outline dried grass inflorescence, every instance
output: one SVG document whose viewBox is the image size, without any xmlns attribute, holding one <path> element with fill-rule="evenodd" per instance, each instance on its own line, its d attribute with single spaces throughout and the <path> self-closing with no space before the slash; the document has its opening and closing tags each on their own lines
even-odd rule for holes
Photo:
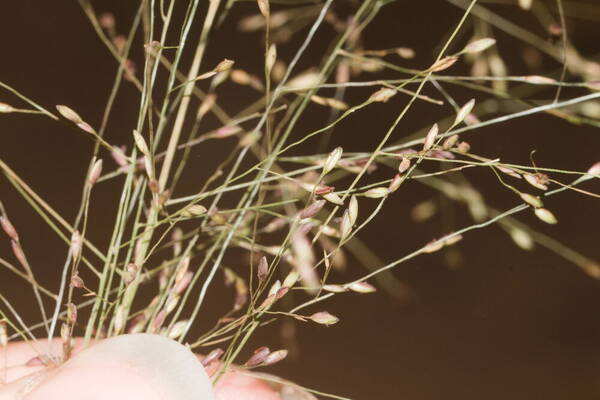
<svg viewBox="0 0 600 400">
<path fill-rule="evenodd" d="M 177 1 L 158 12 L 159 3 L 143 1 L 133 21 L 121 21 L 111 14 L 97 15 L 88 1 L 80 4 L 112 55 L 119 73 L 112 92 L 126 85 L 140 96 L 138 112 L 129 126 L 118 126 L 127 143 L 110 143 L 106 138 L 106 120 L 94 128 L 94 117 L 84 119 L 70 106 L 56 105 L 57 115 L 2 82 L 1 87 L 17 95 L 26 109 L 0 102 L 0 114 L 39 114 L 87 136 L 96 143 L 82 183 L 83 193 L 75 220 L 68 222 L 0 158 L 0 170 L 65 243 L 65 258 L 56 294 L 39 284 L 26 255 L 35 244 L 25 243 L 0 203 L 0 225 L 12 249 L 14 261 L 0 259 L 1 263 L 32 286 L 43 322 L 26 326 L 8 299 L 0 295 L 0 347 L 17 338 L 28 340 L 39 334 L 62 337 L 65 360 L 70 354 L 72 337 L 82 335 L 86 346 L 92 339 L 139 332 L 159 333 L 208 353 L 202 363 L 218 375 L 236 362 L 247 368 L 266 367 L 287 358 L 287 351 L 260 347 L 244 359 L 248 339 L 258 329 L 266 329 L 272 319 L 283 318 L 296 323 L 337 324 L 341 319 L 320 308 L 330 297 L 374 293 L 381 284 L 385 294 L 395 276 L 382 274 L 418 256 L 460 248 L 459 240 L 468 240 L 470 232 L 498 223 L 521 250 L 531 251 L 537 245 L 549 247 L 596 279 L 600 276 L 599 263 L 564 245 L 552 244 L 539 232 L 545 225 L 516 219 L 526 209 L 545 224 L 557 224 L 551 197 L 568 190 L 599 198 L 579 184 L 600 178 L 600 162 L 591 159 L 588 171 L 563 170 L 501 161 L 511 154 L 487 154 L 471 144 L 470 136 L 489 126 L 540 113 L 578 125 L 600 126 L 592 108 L 576 108 L 599 100 L 600 65 L 579 55 L 571 44 L 542 46 L 551 57 L 568 54 L 564 75 L 539 70 L 538 75 L 508 76 L 508 64 L 495 47 L 497 32 L 511 29 L 480 18 L 472 30 L 474 0 L 468 4 L 460 21 L 452 21 L 452 34 L 442 42 L 437 53 L 423 57 L 400 40 L 393 49 L 366 49 L 362 39 L 385 2 L 373 0 L 354 2 L 352 13 L 331 1 L 278 4 L 257 0 L 255 13 L 231 22 L 221 0 L 209 1 L 206 10 L 191 0 L 176 44 L 164 39 L 176 27 L 172 17 Z M 398 258 L 387 260 L 364 256 L 362 230 L 387 212 L 388 205 L 419 184 L 440 193 L 412 204 L 400 203 L 415 225 L 438 217 L 442 200 L 466 207 L 471 221 L 465 226 L 444 226 L 448 230 L 441 238 L 421 237 L 421 247 L 409 249 L 401 237 L 407 232 L 417 236 L 420 230 L 406 227 L 394 240 Z M 259 30 L 265 57 L 259 65 L 235 65 L 236 54 L 220 54 L 220 61 L 208 61 L 211 35 L 222 23 L 235 23 L 243 34 Z M 353 152 L 332 131 L 364 109 L 390 110 L 392 125 L 380 132 L 368 132 L 369 147 Z M 98 208 L 94 194 L 120 186 L 116 215 L 102 216 L 115 221 L 108 248 L 98 248 L 88 216 Z M 227 156 L 202 165 L 207 178 L 196 186 L 193 193 L 179 189 L 199 147 L 206 151 L 229 146 Z M 484 170 L 518 203 L 502 212 L 495 208 L 495 200 L 468 178 L 471 170 Z M 230 294 L 230 311 L 205 332 L 198 323 L 210 301 L 213 285 Z M 246 109 L 238 113 L 221 99 L 221 89 L 242 87 L 254 96 Z M 445 118 L 423 116 L 421 129 L 408 134 L 402 125 L 416 102 Z M 330 50 L 313 69 L 298 69 L 317 40 L 330 40 Z M 518 97 L 525 88 L 530 95 L 555 90 L 554 98 L 538 103 Z M 348 264 L 363 264 L 368 268 L 353 279 L 345 272 Z M 135 58 L 136 34 L 144 38 L 143 56 Z M 470 100 L 458 100 L 458 85 L 468 89 Z M 319 122 L 320 128 L 307 132 L 303 119 Z M 307 32 L 298 48 L 291 39 L 300 31 Z M 141 288 L 155 291 L 150 302 L 141 297 Z M 103 113 L 108 120 L 114 110 L 112 97 Z M 537 12 L 527 0 L 518 3 L 526 12 Z M 457 72 L 457 65 L 471 67 L 469 77 Z M 188 35 L 197 24 L 201 35 L 195 39 Z M 572 96 L 566 99 L 569 86 L 581 90 Z M 327 110 L 329 117 L 319 121 L 319 111 Z M 326 25 L 337 33 L 328 38 Z M 225 285 L 214 278 L 223 274 Z"/>
</svg>

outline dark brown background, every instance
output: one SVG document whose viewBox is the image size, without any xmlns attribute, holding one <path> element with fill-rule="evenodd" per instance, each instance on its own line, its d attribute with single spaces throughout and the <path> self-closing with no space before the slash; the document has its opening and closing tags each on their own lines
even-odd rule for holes
<svg viewBox="0 0 600 400">
<path fill-rule="evenodd" d="M 443 254 L 421 257 L 398 267 L 394 274 L 413 288 L 417 298 L 410 304 L 400 304 L 382 293 L 366 296 L 342 296 L 323 306 L 342 318 L 340 323 L 328 329 L 306 324 L 299 326 L 299 355 L 271 370 L 312 388 L 358 399 L 568 399 L 600 399 L 600 351 L 599 284 L 562 259 L 541 248 L 529 253 L 518 250 L 500 228 L 493 227 L 467 235 L 459 247 L 463 262 L 456 271 L 445 267 Z M 62 103 L 73 106 L 90 124 L 98 126 L 117 65 L 97 38 L 76 2 L 20 0 L 0 5 L 1 79 L 47 107 Z M 69 220 L 74 218 L 92 145 L 87 138 L 40 117 L 0 116 L 0 157 L 19 173 L 43 197 Z M 468 139 L 477 153 L 513 162 L 527 163 L 530 151 L 537 148 L 536 161 L 539 165 L 583 171 L 600 158 L 598 132 L 592 128 L 572 126 L 544 114 L 483 129 Z M 406 65 L 423 68 L 433 59 L 439 45 L 460 17 L 461 11 L 443 1 L 399 2 L 388 7 L 365 33 L 365 48 L 413 47 L 419 56 Z M 410 209 L 417 201 L 436 197 L 435 193 L 414 183 L 398 194 L 362 237 L 383 260 L 390 262 L 445 232 L 438 220 L 415 226 L 409 218 Z M 56 289 L 66 249 L 4 179 L 0 178 L 0 196 L 19 231 L 33 266 L 45 284 Z M 518 217 L 587 255 L 598 259 L 598 203 L 594 199 L 566 192 L 546 202 L 561 220 L 557 226 L 547 226 L 525 214 Z M 396 99 L 387 104 L 365 110 L 335 130 L 330 142 L 351 151 L 373 148 L 406 99 Z M 212 65 L 224 57 L 235 59 L 238 66 L 255 71 L 262 53 L 258 35 L 242 36 L 231 23 L 215 34 L 205 65 Z M 120 94 L 106 138 L 116 144 L 128 143 L 139 100 L 132 85 L 125 85 Z M 106 246 L 110 232 L 118 185 L 108 184 L 95 192 L 91 220 L 92 238 Z M 4 271 L 0 273 L 0 291 L 15 301 L 28 322 L 37 319 L 28 287 Z M 572 41 L 588 55 L 598 54 L 599 25 L 572 17 L 568 21 Z M 469 180 L 481 188 L 490 204 L 503 209 L 513 206 L 516 200 L 500 187 L 488 172 L 470 172 Z M 395 135 L 395 139 L 431 123 L 431 119 L 448 115 L 449 111 L 417 104 Z M 499 48 L 514 75 L 542 72 L 528 70 L 520 58 L 524 46 L 504 34 L 498 33 Z M 202 182 L 203 166 L 219 158 L 215 147 L 194 152 L 192 168 L 180 190 L 189 194 Z M 114 11 L 122 33 L 126 30 L 137 1 L 94 1 L 98 11 Z M 513 5 L 497 5 L 493 9 L 543 37 L 547 36 L 535 21 Z M 231 113 L 239 111 L 254 94 L 226 84 L 220 99 Z M 211 305 L 199 324 L 206 329 L 232 297 L 219 291 L 218 284 L 210 294 Z M 301 66 L 313 64 L 325 50 L 332 31 L 325 27 Z M 274 348 L 281 346 L 278 327 L 267 328 L 258 334 L 250 347 L 266 344 Z M 298 135 L 322 124 L 327 115 L 318 110 L 296 130 Z M 255 10 L 253 2 L 238 5 L 231 20 Z M 464 208 L 454 207 L 456 228 L 468 223 Z M 473 95 L 450 87 L 452 94 L 463 103 Z M 300 39 L 299 35 L 281 55 L 288 60 Z M 1 256 L 12 259 L 6 239 L 0 241 Z M 14 98 L 2 90 L 0 101 L 17 104 Z M 350 95 L 349 102 L 362 100 L 367 92 Z M 544 66 L 551 71 L 560 65 L 546 59 Z M 345 279 L 364 272 L 352 267 Z M 460 36 L 455 51 L 469 38 Z M 339 1 L 341 13 L 350 2 Z M 597 182 L 585 187 L 598 192 Z"/>
</svg>

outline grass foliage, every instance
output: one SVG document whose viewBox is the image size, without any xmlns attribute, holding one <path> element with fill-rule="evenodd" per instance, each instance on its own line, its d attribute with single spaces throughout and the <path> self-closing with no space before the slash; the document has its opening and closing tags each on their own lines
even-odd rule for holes
<svg viewBox="0 0 600 400">
<path fill-rule="evenodd" d="M 0 82 L 0 95 L 15 101 L 0 104 L 0 113 L 19 113 L 24 118 L 44 118 L 88 137 L 95 145 L 82 181 L 81 205 L 75 219 L 69 222 L 0 158 L 0 171 L 27 203 L 65 243 L 65 257 L 57 293 L 40 285 L 26 255 L 36 244 L 22 242 L 6 208 L 0 209 L 2 225 L 14 253 L 0 256 L 1 266 L 24 279 L 30 285 L 42 322 L 28 326 L 11 300 L 1 294 L 2 346 L 10 340 L 35 341 L 37 336 L 63 337 L 65 359 L 69 357 L 72 336 L 83 336 L 85 342 L 129 332 L 150 332 L 166 335 L 210 355 L 205 364 L 220 358 L 224 362 L 216 378 L 234 362 L 253 368 L 272 364 L 286 357 L 286 350 L 257 349 L 248 361 L 239 356 L 254 332 L 278 319 L 296 319 L 298 323 L 335 324 L 339 318 L 326 311 L 327 299 L 347 293 L 364 294 L 380 289 L 399 291 L 389 271 L 414 258 L 452 246 L 478 230 L 495 224 L 504 229 L 521 249 L 530 250 L 536 243 L 553 251 L 596 279 L 600 276 L 599 263 L 543 233 L 544 223 L 557 224 L 556 210 L 545 208 L 546 199 L 568 191 L 598 198 L 598 194 L 580 187 L 583 182 L 599 178 L 600 165 L 591 159 L 587 171 L 566 170 L 536 165 L 503 162 L 504 154 L 488 156 L 469 144 L 469 138 L 490 126 L 541 113 L 580 126 L 599 127 L 600 65 L 580 55 L 568 39 L 563 1 L 513 3 L 514 12 L 531 13 L 556 37 L 552 43 L 486 8 L 490 2 L 447 0 L 463 10 L 461 19 L 448 22 L 448 33 L 427 64 L 418 69 L 405 67 L 416 54 L 412 48 L 365 49 L 361 36 L 393 0 L 335 1 L 257 0 L 252 14 L 236 20 L 228 14 L 242 3 L 232 0 L 189 1 L 143 0 L 132 21 L 119 21 L 118 31 L 113 14 L 97 14 L 91 0 L 79 0 L 81 9 L 115 61 L 116 76 L 99 126 L 93 126 L 77 113 L 77 105 L 44 106 L 5 82 Z M 472 223 L 453 227 L 441 238 L 425 238 L 421 246 L 410 250 L 399 246 L 397 258 L 384 263 L 360 241 L 361 232 L 385 210 L 387 200 L 422 184 L 440 193 L 440 198 L 467 207 Z M 213 33 L 230 24 L 250 35 L 259 31 L 264 51 L 263 62 L 247 71 L 238 67 L 233 53 L 214 66 L 205 61 Z M 332 131 L 365 109 L 383 107 L 382 103 L 394 103 L 396 113 L 386 131 L 369 133 L 370 144 L 359 152 L 348 152 L 332 140 Z M 536 75 L 512 76 L 506 74 L 511 61 L 500 57 L 495 36 L 521 42 L 559 67 Z M 89 238 L 88 210 L 95 208 L 94 194 L 110 182 L 118 182 L 116 214 L 105 216 L 114 226 L 108 247 L 97 246 Z M 137 123 L 126 128 L 129 145 L 121 147 L 104 139 L 116 99 L 123 86 L 138 92 Z M 200 148 L 211 150 L 229 148 L 192 194 L 180 191 L 188 162 Z M 208 288 L 221 287 L 221 275 L 233 294 L 231 310 L 200 335 L 193 329 L 210 302 Z M 480 169 L 514 197 L 513 207 L 496 210 L 480 187 L 464 176 L 468 169 Z M 229 84 L 254 93 L 255 101 L 236 114 L 219 99 L 219 91 Z M 403 134 L 403 122 L 417 103 L 446 115 L 440 120 L 423 119 L 422 130 Z M 323 30 L 328 30 L 328 50 L 310 70 L 299 67 Z M 439 205 L 429 200 L 412 205 L 415 221 L 430 219 Z M 365 265 L 364 275 L 349 280 L 343 272 L 347 260 Z M 314 130 L 304 128 L 315 110 L 328 110 L 329 117 Z M 243 268 L 227 266 L 228 254 L 247 254 L 248 263 Z M 453 95 L 454 90 L 468 91 L 473 99 L 460 104 Z M 534 214 L 540 223 L 526 224 L 520 215 Z M 149 304 L 139 295 L 143 289 L 155 292 Z M 385 179 L 372 179 L 371 170 L 384 171 Z M 218 129 L 206 129 L 210 119 L 221 121 Z M 143 54 L 134 59 L 133 52 L 143 41 Z M 471 71 L 467 76 L 452 72 L 460 67 Z"/>
</svg>

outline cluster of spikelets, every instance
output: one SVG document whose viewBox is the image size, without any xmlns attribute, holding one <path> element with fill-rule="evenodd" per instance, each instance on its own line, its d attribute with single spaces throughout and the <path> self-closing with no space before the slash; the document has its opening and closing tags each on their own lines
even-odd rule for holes
<svg viewBox="0 0 600 400">
<path fill-rule="evenodd" d="M 200 13 L 199 1 L 190 1 L 175 45 L 165 41 L 173 16 L 175 1 L 159 11 L 146 8 L 154 2 L 142 2 L 128 35 L 119 34 L 111 14 L 97 16 L 90 3 L 82 0 L 82 8 L 119 66 L 112 94 L 125 82 L 140 93 L 139 117 L 131 130 L 130 147 L 113 145 L 104 137 L 115 96 L 109 98 L 101 125 L 96 128 L 69 106 L 59 105 L 52 112 L 9 86 L 1 84 L 30 107 L 24 109 L 0 102 L 0 113 L 39 114 L 89 136 L 96 143 L 85 178 L 81 205 L 75 221 L 67 222 L 2 160 L 0 166 L 5 176 L 69 247 L 56 294 L 37 282 L 34 267 L 27 260 L 25 247 L 3 206 L 0 221 L 19 265 L 0 258 L 1 264 L 31 284 L 43 321 L 28 327 L 8 299 L 1 295 L 0 345 L 6 346 L 9 339 L 33 340 L 40 331 L 52 338 L 58 329 L 64 344 L 64 359 L 70 356 L 73 336 L 83 336 L 84 341 L 126 333 L 147 332 L 161 334 L 208 352 L 203 364 L 228 366 L 235 361 L 251 368 L 275 364 L 285 358 L 288 350 L 259 347 L 244 361 L 239 357 L 252 333 L 276 319 L 334 325 L 339 318 L 319 307 L 325 300 L 345 292 L 364 294 L 376 291 L 370 280 L 413 258 L 454 245 L 468 232 L 498 223 L 522 249 L 530 250 L 535 243 L 550 247 L 594 277 L 600 276 L 598 263 L 563 245 L 558 247 L 513 216 L 528 209 L 543 222 L 556 225 L 558 219 L 544 204 L 545 198 L 570 189 L 598 197 L 576 187 L 600 174 L 599 162 L 583 173 L 507 163 L 476 153 L 462 136 L 479 128 L 542 112 L 578 124 L 597 124 L 588 102 L 599 98 L 595 64 L 578 55 L 574 48 L 564 47 L 564 54 L 570 54 L 569 72 L 583 81 L 569 83 L 542 75 L 508 76 L 506 66 L 495 48 L 496 39 L 476 35 L 456 53 L 447 52 L 474 10 L 472 2 L 433 62 L 417 71 L 402 66 L 416 55 L 408 46 L 382 50 L 363 49 L 360 38 L 385 1 L 363 1 L 351 16 L 341 18 L 329 0 L 320 5 L 270 7 L 268 0 L 258 0 L 259 12 L 238 22 L 242 32 L 264 31 L 264 76 L 237 68 L 234 61 L 226 58 L 212 68 L 204 68 L 204 55 L 212 31 L 225 19 L 230 7 L 214 0 Z M 382 212 L 385 201 L 411 181 L 421 182 L 468 209 L 474 223 L 434 239 L 388 263 L 379 263 L 357 279 L 345 280 L 342 272 L 349 260 L 365 260 L 358 233 Z M 289 156 L 289 151 L 326 135 L 335 126 L 366 107 L 376 107 L 402 96 L 408 99 L 388 129 L 368 152 L 346 153 L 339 145 L 321 155 Z M 533 104 L 517 112 L 481 121 L 493 102 L 506 97 L 509 82 L 541 89 L 576 86 L 592 93 L 546 104 Z M 88 211 L 93 209 L 93 194 L 104 182 L 119 180 L 121 187 L 109 248 L 101 250 L 89 239 Z M 232 142 L 230 157 L 217 164 L 213 173 L 193 195 L 182 195 L 176 188 L 193 150 L 216 141 Z M 500 184 L 515 195 L 516 207 L 503 211 L 494 210 L 476 187 L 446 178 L 469 168 L 491 169 Z M 392 144 L 389 137 L 415 102 L 419 101 L 438 107 L 451 105 L 451 117 Z M 231 310 L 204 333 L 193 333 L 209 288 L 218 274 L 223 274 L 226 286 L 232 288 Z M 320 67 L 298 73 L 297 64 L 323 24 L 329 24 L 338 34 Z M 249 87 L 259 98 L 239 115 L 230 115 L 219 101 L 219 88 L 229 84 Z M 300 120 L 312 106 L 329 108 L 331 120 L 317 130 L 292 137 Z M 491 99 L 458 104 L 443 87 L 446 82 L 466 84 L 476 92 L 489 94 Z M 307 36 L 287 64 L 276 51 L 300 30 Z M 411 214 L 417 223 L 433 217 L 436 205 L 429 200 L 415 205 Z M 226 257 L 233 249 L 246 252 L 248 263 L 241 268 L 227 267 Z M 144 60 L 133 61 L 129 54 L 139 30 L 144 32 Z M 370 90 L 359 104 L 350 104 L 342 89 Z M 402 79 L 359 80 L 387 69 L 402 75 Z M 472 76 L 446 75 L 461 61 L 471 65 Z M 190 27 L 202 20 L 196 48 L 191 48 Z M 444 97 L 443 101 L 421 93 L 429 83 Z M 156 295 L 145 304 L 139 287 L 152 287 Z M 181 58 L 188 53 L 194 57 L 187 73 L 181 72 Z M 380 182 L 367 179 L 375 169 L 389 172 Z M 552 174 L 577 174 L 577 179 L 566 184 Z M 221 122 L 216 129 L 204 121 L 211 115 Z M 233 196 L 236 206 L 226 206 L 223 198 Z M 156 80 L 164 75 L 165 88 L 159 89 Z M 255 164 L 244 171 L 245 160 L 254 160 Z"/>
</svg>

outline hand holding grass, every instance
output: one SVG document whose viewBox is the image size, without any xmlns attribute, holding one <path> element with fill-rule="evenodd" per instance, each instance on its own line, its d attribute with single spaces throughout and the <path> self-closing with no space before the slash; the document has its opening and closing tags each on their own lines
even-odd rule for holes
<svg viewBox="0 0 600 400">
<path fill-rule="evenodd" d="M 60 341 L 55 341 L 49 346 L 43 340 L 34 344 L 21 342 L 10 345 L 6 350 L 4 360 L 6 367 L 2 378 L 6 384 L 0 387 L 0 400 L 19 399 L 37 400 L 42 399 L 58 399 L 67 400 L 84 398 L 90 400 L 118 399 L 171 400 L 186 399 L 209 400 L 276 400 L 280 398 L 269 386 L 260 380 L 237 373 L 226 373 L 213 390 L 209 379 L 197 357 L 182 345 L 158 335 L 141 334 L 119 336 L 102 341 L 82 351 L 80 340 L 76 341 L 75 356 L 62 365 L 54 365 L 50 356 L 41 356 L 39 352 L 60 353 Z"/>
</svg>

